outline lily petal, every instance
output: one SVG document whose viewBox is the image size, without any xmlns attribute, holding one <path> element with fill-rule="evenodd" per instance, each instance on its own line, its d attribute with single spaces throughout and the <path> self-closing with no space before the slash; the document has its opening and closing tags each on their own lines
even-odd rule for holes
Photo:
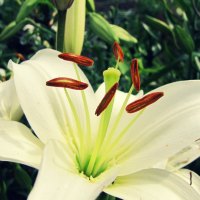
<svg viewBox="0 0 200 200">
<path fill-rule="evenodd" d="M 105 175 L 96 179 L 90 180 L 83 175 L 77 171 L 76 166 L 74 166 L 73 156 L 69 156 L 71 154 L 63 143 L 53 140 L 47 143 L 45 147 L 42 164 L 35 184 L 33 190 L 29 196 L 28 200 L 36 200 L 40 199 L 51 200 L 57 199 L 56 200 L 70 199 L 83 200 L 94 200 L 102 192 L 103 188 L 112 183 L 116 176 L 115 171 L 109 174 L 105 174 Z"/>
<path fill-rule="evenodd" d="M 129 131 L 124 139 L 124 144 L 120 144 L 120 146 L 130 144 L 134 145 L 131 151 L 126 155 L 128 156 L 121 159 L 129 159 L 123 167 L 122 171 L 122 175 L 125 175 L 141 169 L 150 167 L 172 156 L 198 139 L 200 130 L 200 123 L 196 123 L 200 118 L 200 92 L 198 92 L 200 87 L 200 81 L 182 81 L 166 85 L 155 90 L 152 92 L 160 91 L 164 92 L 164 97 L 157 102 L 146 108 L 142 114 Z M 123 118 L 118 126 L 123 128 L 125 122 L 130 120 L 130 116 L 125 118 Z M 135 115 L 131 116 L 134 118 Z"/>
<path fill-rule="evenodd" d="M 169 158 L 167 163 L 166 164 L 166 168 L 171 171 L 177 170 L 182 168 L 189 164 L 195 160 L 199 157 L 200 157 L 200 142 L 199 140 L 188 146 L 186 147 L 176 154 Z"/>
<path fill-rule="evenodd" d="M 180 170 L 179 170 L 175 173 L 179 176 L 185 180 L 191 187 L 195 189 L 198 194 L 200 195 L 200 176 L 195 173 L 194 172 L 187 169 L 182 169 Z"/>
<path fill-rule="evenodd" d="M 43 145 L 31 132 L 27 127 L 20 123 L 14 121 L 6 120 L 2 120 L 4 119 L 0 120 L 0 160 L 4 161 L 8 161 L 20 163 L 36 168 L 40 168 L 39 167 L 41 160 L 42 151 Z"/>
<path fill-rule="evenodd" d="M 156 200 L 160 199 L 165 200 L 170 200 L 174 199 L 179 200 L 196 200 L 200 199 L 200 195 L 186 182 L 180 178 L 176 175 L 164 170 L 154 169 L 147 169 L 149 170 L 144 170 L 125 177 L 119 177 L 115 180 L 114 184 L 105 189 L 104 191 L 109 194 L 113 196 L 127 200 L 140 200 L 138 199 L 147 200 Z"/>
<path fill-rule="evenodd" d="M 50 88 L 46 86 L 46 81 L 58 77 L 62 77 L 64 76 L 72 78 L 77 79 L 77 76 L 72 62 L 68 62 L 64 61 L 57 56 L 61 53 L 56 51 L 48 49 L 39 51 L 32 59 L 19 65 L 13 63 L 14 73 L 14 77 L 17 91 L 20 101 L 21 105 L 28 120 L 31 126 L 39 138 L 45 143 L 49 139 L 54 138 L 60 140 L 65 140 L 66 132 L 69 132 L 69 126 L 71 126 L 75 133 L 77 130 L 77 125 L 74 119 L 73 114 L 63 88 Z M 81 91 L 69 91 L 69 95 L 73 101 L 74 106 L 78 114 L 79 119 L 81 124 L 84 128 L 86 118 L 85 115 L 84 105 L 82 100 Z M 88 108 L 90 113 L 92 113 L 91 108 L 94 112 L 95 106 L 93 106 L 94 97 L 94 93 L 90 85 L 85 91 L 86 100 L 90 106 Z M 89 84 L 87 79 L 81 70 L 77 67 L 80 77 L 81 81 Z"/>
<path fill-rule="evenodd" d="M 12 120 L 16 120 L 17 121 L 22 117 L 23 113 L 23 112 L 20 106 L 16 92 L 14 84 L 14 81 L 12 77 L 11 79 L 4 82 L 0 83 L 0 97 L 1 95 L 0 102 L 0 118 Z"/>
</svg>

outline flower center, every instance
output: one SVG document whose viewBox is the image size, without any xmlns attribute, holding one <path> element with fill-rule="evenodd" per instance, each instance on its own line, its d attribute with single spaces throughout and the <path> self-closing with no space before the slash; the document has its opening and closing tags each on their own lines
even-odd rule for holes
<svg viewBox="0 0 200 200">
<path fill-rule="evenodd" d="M 145 108 L 159 99 L 163 96 L 162 92 L 151 93 L 127 105 L 130 97 L 134 89 L 138 92 L 140 89 L 140 79 L 138 69 L 138 63 L 137 59 L 133 59 L 131 63 L 131 72 L 132 84 L 128 93 L 120 109 L 111 126 L 110 125 L 110 121 L 112 113 L 115 96 L 118 86 L 121 73 L 118 69 L 117 70 L 119 62 L 123 62 L 124 56 L 121 47 L 116 42 L 113 47 L 115 57 L 117 61 L 116 68 L 110 68 L 104 71 L 105 95 L 94 113 L 99 117 L 99 124 L 96 131 L 97 134 L 92 134 L 91 121 L 91 116 L 89 112 L 89 106 L 86 100 L 86 95 L 84 90 L 88 85 L 81 81 L 77 66 L 75 64 L 74 66 L 76 74 L 78 80 L 62 77 L 56 78 L 46 82 L 47 86 L 59 87 L 63 87 L 68 102 L 76 125 L 76 130 L 74 130 L 69 123 L 69 128 L 67 141 L 75 155 L 76 159 L 75 160 L 79 172 L 90 178 L 95 178 L 97 177 L 106 170 L 114 165 L 118 164 L 119 161 L 127 157 L 130 153 L 134 145 L 130 143 L 126 145 L 121 145 L 121 141 L 136 121 L 142 114 Z M 79 115 L 68 91 L 68 89 L 80 90 L 84 109 L 86 126 L 83 127 Z M 94 64 L 91 59 L 73 54 L 60 54 L 59 58 L 77 63 L 79 64 L 88 66 Z M 137 112 L 132 119 L 126 124 L 122 130 L 119 126 L 119 123 L 125 111 L 129 113 Z M 119 127 L 121 131 L 117 131 Z M 92 136 L 95 135 L 95 138 Z"/>
</svg>

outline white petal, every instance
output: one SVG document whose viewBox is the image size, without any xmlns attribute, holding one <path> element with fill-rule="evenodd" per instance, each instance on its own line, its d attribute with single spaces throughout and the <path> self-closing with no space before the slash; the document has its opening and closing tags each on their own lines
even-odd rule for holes
<svg viewBox="0 0 200 200">
<path fill-rule="evenodd" d="M 200 87 L 200 81 L 183 81 L 166 85 L 155 90 L 164 92 L 164 97 L 148 107 L 140 117 L 134 124 L 127 134 L 124 140 L 124 145 L 132 144 L 133 147 L 129 154 L 122 159 L 130 159 L 123 168 L 122 175 L 125 175 L 141 169 L 150 167 L 172 156 L 198 139 L 200 135 L 200 125 L 199 121 L 200 117 L 200 92 L 198 92 Z M 123 123 L 130 119 L 123 118 Z"/>
<path fill-rule="evenodd" d="M 68 62 L 64 61 L 58 57 L 59 52 L 52 50 L 47 49 L 40 51 L 30 60 L 19 65 L 13 63 L 14 69 L 14 75 L 17 91 L 22 107 L 27 118 L 31 126 L 40 139 L 45 142 L 50 138 L 55 138 L 59 140 L 64 140 L 65 135 L 68 130 L 69 124 L 75 130 L 77 129 L 77 125 L 75 122 L 71 109 L 64 92 L 64 88 L 55 88 L 46 86 L 46 81 L 58 77 L 63 77 L 63 76 L 77 79 L 75 71 L 72 62 Z M 79 117 L 82 127 L 85 126 L 86 122 L 85 112 L 82 99 L 81 92 L 79 91 L 74 91 L 70 90 L 69 93 Z M 90 107 L 89 108 L 90 113 L 94 112 L 94 108 L 93 104 L 94 98 L 94 93 L 90 85 L 85 91 L 86 98 Z M 87 78 L 85 76 L 79 68 L 78 70 L 81 77 L 81 81 L 88 82 Z"/>
<path fill-rule="evenodd" d="M 125 177 L 119 177 L 115 180 L 114 184 L 105 189 L 104 191 L 109 194 L 116 197 L 121 198 L 125 200 L 180 200 L 199 200 L 200 198 L 199 194 L 187 183 L 176 175 L 171 173 L 164 170 L 154 169 L 147 169 L 149 170 L 144 170 Z"/>
<path fill-rule="evenodd" d="M 0 160 L 5 161 L 10 161 L 20 163 L 36 168 L 38 168 L 40 164 L 41 160 L 42 150 L 43 146 L 41 142 L 35 137 L 27 127 L 20 123 L 12 121 L 2 119 L 1 121 L 0 119 Z"/>
<path fill-rule="evenodd" d="M 17 121 L 22 117 L 23 113 L 23 112 L 20 106 L 16 92 L 13 79 L 12 77 L 10 80 L 0 83 L 0 118 L 12 120 L 16 120 Z"/>
<path fill-rule="evenodd" d="M 103 189 L 103 188 L 112 183 L 116 176 L 116 172 L 115 170 L 110 173 L 106 173 L 98 178 L 96 179 L 90 180 L 83 175 L 78 173 L 74 163 L 73 158 L 68 150 L 65 145 L 61 143 L 54 140 L 47 143 L 44 151 L 43 160 L 36 182 L 32 191 L 28 199 L 31 200 L 37 200 L 41 199 L 50 200 L 62 200 L 66 199 L 77 200 L 94 200 L 99 194 Z"/>
<path fill-rule="evenodd" d="M 187 182 L 188 184 L 189 185 L 196 190 L 196 191 L 200 196 L 200 176 L 192 171 L 186 169 L 183 169 L 179 170 L 175 173 Z"/>
<path fill-rule="evenodd" d="M 186 147 L 176 154 L 169 158 L 167 164 L 166 163 L 166 168 L 169 170 L 176 170 L 184 167 L 192 162 L 197 159 L 200 155 L 200 141 L 198 140 L 191 145 Z"/>
</svg>

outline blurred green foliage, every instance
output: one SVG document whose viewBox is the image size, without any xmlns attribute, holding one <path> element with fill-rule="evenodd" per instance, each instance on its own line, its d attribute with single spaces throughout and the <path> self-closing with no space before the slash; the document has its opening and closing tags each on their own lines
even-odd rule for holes
<svg viewBox="0 0 200 200">
<path fill-rule="evenodd" d="M 122 73 L 120 88 L 126 92 L 130 86 L 130 62 L 132 58 L 139 58 L 142 88 L 146 91 L 168 83 L 180 80 L 193 79 L 200 79 L 200 9 L 200 0 L 150 0 L 145 0 L 141 1 L 135 0 L 129 0 L 123 1 L 115 0 L 107 1 L 103 0 L 99 1 L 87 0 L 87 17 L 85 39 L 84 46 L 82 54 L 95 59 L 95 66 L 91 69 L 84 69 L 91 82 L 95 90 L 102 81 L 102 72 L 109 66 L 115 66 L 115 60 L 112 51 L 112 40 L 119 40 L 125 54 L 125 62 L 119 65 Z M 39 49 L 55 47 L 55 36 L 57 13 L 51 2 L 47 0 L 41 0 L 37 1 L 33 0 L 28 1 L 20 0 L 0 0 L 0 67 L 6 71 L 5 75 L 0 74 L 3 81 L 8 78 L 10 74 L 7 65 L 9 58 L 17 62 L 18 58 L 17 53 L 21 53 L 27 60 Z M 25 199 L 31 188 L 37 172 L 30 168 L 10 163 L 0 162 L 0 200 Z M 200 163 L 197 161 L 189 166 L 198 173 Z M 23 7 L 28 4 L 28 10 Z M 107 29 L 102 32 L 103 27 Z"/>
</svg>

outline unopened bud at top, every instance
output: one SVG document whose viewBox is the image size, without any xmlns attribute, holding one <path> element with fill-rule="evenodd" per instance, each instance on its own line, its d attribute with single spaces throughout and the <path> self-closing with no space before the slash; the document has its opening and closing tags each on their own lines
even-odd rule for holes
<svg viewBox="0 0 200 200">
<path fill-rule="evenodd" d="M 68 10 L 66 9 L 70 8 L 74 1 L 75 0 L 52 0 L 57 9 L 61 11 Z"/>
<path fill-rule="evenodd" d="M 86 0 L 75 0 L 73 4 L 69 10 L 68 8 L 65 26 L 65 33 L 64 50 L 65 52 L 69 52 L 74 53 L 80 55 L 82 50 L 84 38 L 85 28 L 86 8 Z"/>
</svg>

